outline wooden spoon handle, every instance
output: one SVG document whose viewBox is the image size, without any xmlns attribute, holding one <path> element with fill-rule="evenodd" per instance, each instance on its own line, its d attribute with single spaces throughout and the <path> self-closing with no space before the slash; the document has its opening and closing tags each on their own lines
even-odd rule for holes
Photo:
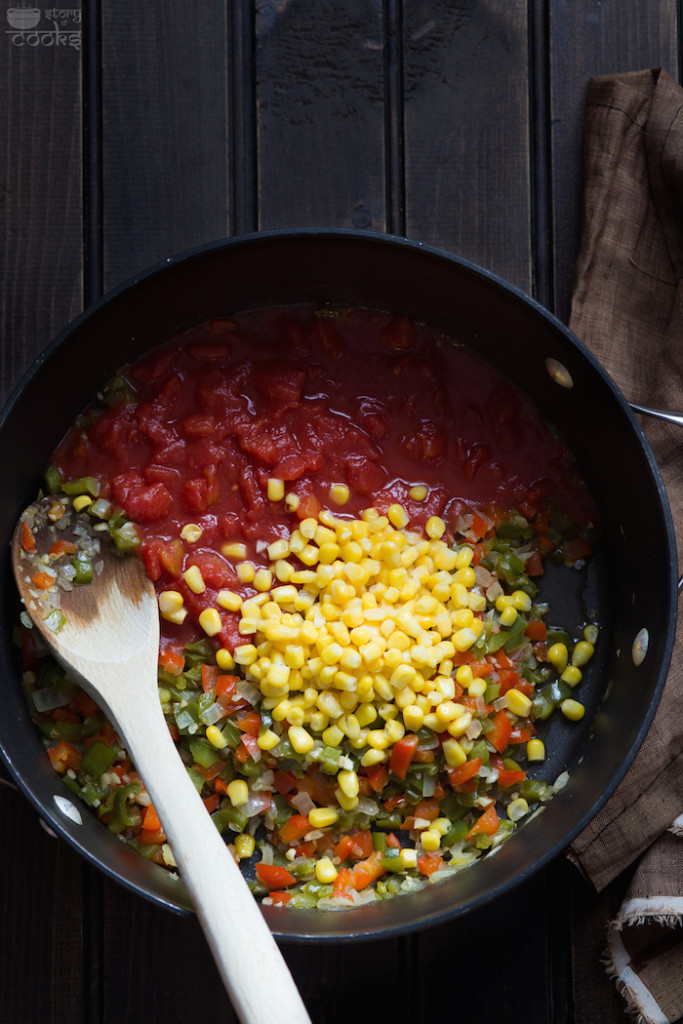
<svg viewBox="0 0 683 1024">
<path fill-rule="evenodd" d="M 243 1024 L 270 1024 L 277 1019 L 291 1024 L 312 1024 L 287 966 L 238 867 L 205 808 L 175 748 L 160 708 L 144 713 L 140 702 L 132 715 L 123 708 L 112 708 L 133 760 L 143 780 L 172 847 L 178 868 L 190 893 L 199 919 L 234 1008 Z"/>
</svg>

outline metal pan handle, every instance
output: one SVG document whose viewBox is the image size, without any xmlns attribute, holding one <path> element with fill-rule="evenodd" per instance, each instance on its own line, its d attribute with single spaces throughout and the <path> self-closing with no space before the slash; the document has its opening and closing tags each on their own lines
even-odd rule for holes
<svg viewBox="0 0 683 1024">
<path fill-rule="evenodd" d="M 683 426 L 683 414 L 649 407 L 631 402 L 630 406 L 633 411 L 650 417 L 664 420 L 678 426 Z"/>
</svg>

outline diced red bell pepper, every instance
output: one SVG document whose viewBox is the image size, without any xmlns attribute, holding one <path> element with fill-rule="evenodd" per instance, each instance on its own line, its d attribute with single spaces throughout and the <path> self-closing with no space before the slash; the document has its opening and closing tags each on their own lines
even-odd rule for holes
<svg viewBox="0 0 683 1024">
<path fill-rule="evenodd" d="M 478 757 L 466 761 L 457 767 L 453 767 L 446 769 L 451 786 L 458 786 L 468 781 L 474 777 L 480 769 L 482 762 L 482 758 Z"/>
<path fill-rule="evenodd" d="M 444 863 L 443 858 L 439 853 L 433 852 L 428 852 L 419 856 L 417 862 L 418 869 L 421 874 L 428 876 L 440 869 Z"/>
<path fill-rule="evenodd" d="M 467 839 L 472 839 L 478 835 L 483 834 L 490 836 L 494 835 L 498 828 L 499 822 L 499 818 L 496 809 L 495 804 L 490 804 L 474 824 L 466 836 Z"/>
<path fill-rule="evenodd" d="M 390 757 L 389 764 L 389 771 L 404 780 L 409 767 L 415 756 L 419 742 L 419 737 L 414 733 L 406 733 L 403 737 L 394 744 Z"/>
<path fill-rule="evenodd" d="M 300 814 L 293 814 L 279 827 L 279 833 L 281 841 L 288 844 L 295 842 L 312 830 L 311 826 L 306 815 Z"/>
<path fill-rule="evenodd" d="M 81 754 L 73 745 L 65 741 L 61 741 L 52 748 L 48 749 L 47 753 L 53 768 L 62 775 L 69 768 L 75 770 L 79 767 L 81 759 Z"/>
<path fill-rule="evenodd" d="M 504 709 L 500 709 L 492 718 L 493 729 L 487 734 L 487 738 L 499 753 L 503 752 L 509 742 L 512 726 L 509 717 Z"/>
<path fill-rule="evenodd" d="M 30 527 L 26 521 L 22 519 L 21 532 L 21 542 L 23 550 L 27 552 L 32 552 L 36 550 L 35 538 Z"/>
<path fill-rule="evenodd" d="M 270 889 L 276 890 L 286 888 L 295 882 L 294 876 L 287 869 L 282 866 L 271 864 L 266 864 L 260 862 L 256 864 L 256 873 L 260 881 Z"/>
</svg>

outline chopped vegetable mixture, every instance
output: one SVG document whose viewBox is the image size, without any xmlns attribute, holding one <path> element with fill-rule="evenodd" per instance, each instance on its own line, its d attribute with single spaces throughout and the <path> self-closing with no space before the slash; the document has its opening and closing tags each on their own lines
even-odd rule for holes
<svg viewBox="0 0 683 1024">
<path fill-rule="evenodd" d="M 547 559 L 579 566 L 592 554 L 593 523 L 576 524 L 550 495 L 538 494 L 507 509 L 500 501 L 441 503 L 442 515 L 412 516 L 410 512 L 429 500 L 430 488 L 418 477 L 403 483 L 406 499 L 360 504 L 347 479 L 327 483 L 328 502 L 304 503 L 289 479 L 266 466 L 258 479 L 270 508 L 286 509 L 292 524 L 263 539 L 224 537 L 216 554 L 232 571 L 217 573 L 215 560 L 191 557 L 208 528 L 206 517 L 186 509 L 156 587 L 164 630 L 159 667 L 159 698 L 171 732 L 204 804 L 264 902 L 293 907 L 340 908 L 405 892 L 464 868 L 508 837 L 518 824 L 552 796 L 554 787 L 532 775 L 545 758 L 543 723 L 557 708 L 570 726 L 585 714 L 577 690 L 599 637 L 596 623 L 552 626 L 538 588 Z M 20 633 L 25 687 L 54 768 L 107 827 L 155 862 L 174 868 L 173 851 L 121 739 L 98 708 L 43 651 L 39 639 L 26 621 Z M 47 484 L 127 551 L 151 543 L 107 479 L 92 474 L 90 462 L 83 476 L 67 479 L 52 465 Z M 36 588 L 87 584 L 93 570 L 88 550 L 55 550 L 33 580 Z M 128 417 L 135 403 L 124 387 L 120 401 Z M 30 529 L 23 545 L 30 552 Z"/>
</svg>

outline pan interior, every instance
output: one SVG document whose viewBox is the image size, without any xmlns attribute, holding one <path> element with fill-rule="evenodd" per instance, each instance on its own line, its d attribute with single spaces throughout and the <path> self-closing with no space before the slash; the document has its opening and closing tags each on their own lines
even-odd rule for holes
<svg viewBox="0 0 683 1024">
<path fill-rule="evenodd" d="M 544 777 L 551 782 L 568 769 L 568 785 L 509 841 L 472 868 L 417 893 L 339 913 L 263 908 L 273 933 L 287 940 L 342 940 L 410 930 L 473 909 L 558 855 L 597 811 L 627 769 L 647 730 L 663 685 L 673 642 L 676 586 L 674 534 L 661 481 L 643 434 L 612 382 L 562 325 L 524 296 L 471 264 L 405 240 L 346 232 L 303 232 L 256 235 L 209 247 L 177 259 L 118 290 L 66 330 L 33 369 L 7 407 L 0 422 L 0 444 L 7 485 L 0 494 L 4 586 L 1 595 L 0 750 L 20 786 L 45 819 L 95 864 L 136 892 L 176 911 L 190 910 L 181 881 L 135 854 L 77 807 L 49 765 L 20 694 L 12 634 L 17 609 L 8 563 L 9 539 L 20 510 L 34 497 L 45 460 L 78 412 L 121 365 L 185 329 L 213 317 L 267 306 L 306 302 L 333 302 L 383 309 L 429 323 L 494 363 L 530 396 L 571 447 L 600 511 L 602 538 L 599 552 L 586 569 L 549 572 L 542 584 L 555 618 L 579 622 L 594 617 L 601 627 L 601 642 L 580 691 L 587 710 L 583 723 L 570 729 L 557 720 L 549 726 Z M 650 644 L 643 664 L 635 665 L 632 654 L 634 639 L 645 628 Z M 35 416 L 49 397 L 50 421 Z M 566 372 L 550 374 L 548 360 Z"/>
</svg>

